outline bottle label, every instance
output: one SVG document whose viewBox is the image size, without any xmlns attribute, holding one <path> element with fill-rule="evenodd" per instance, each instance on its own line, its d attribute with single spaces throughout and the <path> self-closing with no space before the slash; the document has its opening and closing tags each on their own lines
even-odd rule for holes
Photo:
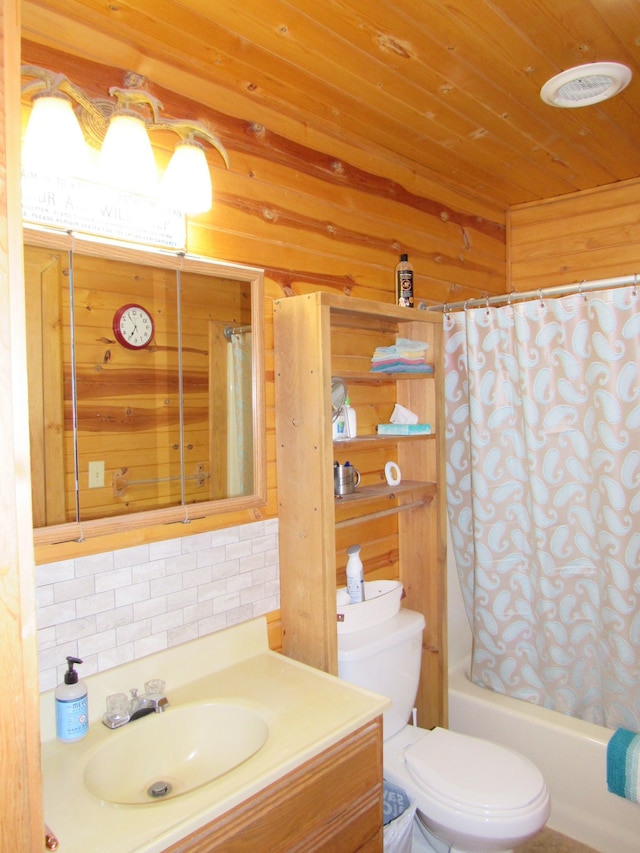
<svg viewBox="0 0 640 853">
<path fill-rule="evenodd" d="M 364 602 L 364 580 L 360 577 L 352 577 L 347 579 L 347 590 L 352 604 Z"/>
<path fill-rule="evenodd" d="M 88 728 L 88 695 L 76 699 L 68 700 L 56 699 L 56 728 L 57 736 L 60 740 L 69 741 L 78 740 L 86 735 Z"/>
<path fill-rule="evenodd" d="M 410 270 L 398 270 L 398 305 L 405 307 L 413 307 L 414 303 L 413 288 L 413 272 Z"/>
</svg>

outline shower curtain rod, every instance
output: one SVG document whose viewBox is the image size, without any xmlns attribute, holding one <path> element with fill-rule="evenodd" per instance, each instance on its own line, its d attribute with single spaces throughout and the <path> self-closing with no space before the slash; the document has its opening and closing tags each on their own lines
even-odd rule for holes
<svg viewBox="0 0 640 853">
<path fill-rule="evenodd" d="M 498 304 L 539 299 L 550 296 L 560 296 L 575 293 L 581 294 L 590 291 L 607 289 L 638 284 L 639 274 L 632 274 L 627 276 L 589 281 L 520 292 L 514 291 L 507 294 L 483 298 L 470 299 L 453 303 L 445 303 L 433 306 L 429 306 L 427 310 L 440 311 L 446 312 L 473 307 L 489 306 Z"/>
<path fill-rule="evenodd" d="M 242 334 L 246 333 L 251 332 L 251 325 L 233 326 L 225 326 L 224 333 L 225 337 L 230 340 L 233 334 Z"/>
</svg>

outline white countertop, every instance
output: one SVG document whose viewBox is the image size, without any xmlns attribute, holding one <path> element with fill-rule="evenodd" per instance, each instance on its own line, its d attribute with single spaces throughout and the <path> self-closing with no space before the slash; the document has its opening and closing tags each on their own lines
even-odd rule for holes
<svg viewBox="0 0 640 853">
<path fill-rule="evenodd" d="M 88 735 L 78 743 L 64 744 L 55 739 L 54 691 L 44 693 L 41 700 L 43 777 L 45 820 L 60 842 L 60 853 L 157 853 L 217 817 L 382 713 L 390 705 L 388 700 L 272 651 L 268 647 L 266 619 L 260 618 L 88 678 L 90 726 Z M 152 678 L 164 678 L 171 707 L 201 700 L 224 700 L 256 709 L 269 724 L 269 738 L 263 747 L 243 764 L 223 776 L 183 796 L 142 805 L 116 805 L 99 800 L 84 786 L 83 777 L 87 762 L 103 744 L 133 726 L 145 726 L 144 718 L 112 731 L 100 723 L 107 695 L 139 687 L 142 694 L 144 682 Z"/>
</svg>

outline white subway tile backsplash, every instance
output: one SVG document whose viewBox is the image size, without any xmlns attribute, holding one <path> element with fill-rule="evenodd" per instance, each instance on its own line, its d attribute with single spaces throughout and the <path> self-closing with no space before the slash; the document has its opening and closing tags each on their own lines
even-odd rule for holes
<svg viewBox="0 0 640 853">
<path fill-rule="evenodd" d="M 130 568 L 131 576 L 131 583 L 137 583 L 153 580 L 161 577 L 165 577 L 169 573 L 167 560 L 162 559 L 158 559 L 147 563 L 137 565 Z"/>
<path fill-rule="evenodd" d="M 55 590 L 54 584 L 48 584 L 50 585 L 36 587 L 36 597 L 37 607 L 41 608 L 45 608 L 55 604 L 54 598 Z"/>
<path fill-rule="evenodd" d="M 152 632 L 152 619 L 148 619 L 142 620 L 119 627 L 116 631 L 116 640 L 118 645 L 124 645 L 146 637 L 150 636 Z"/>
<path fill-rule="evenodd" d="M 119 552 L 107 552 L 99 554 L 81 557 L 74 561 L 74 575 L 76 578 L 101 572 L 110 571 L 114 568 L 114 555 Z"/>
<path fill-rule="evenodd" d="M 167 633 L 167 640 L 169 648 L 198 638 L 197 624 L 186 624 L 174 629 L 170 629 Z"/>
<path fill-rule="evenodd" d="M 148 599 L 150 596 L 150 587 L 153 582 L 145 581 L 115 590 L 115 605 L 119 607 L 136 602 Z"/>
<path fill-rule="evenodd" d="M 164 650 L 168 647 L 168 639 L 166 631 L 161 633 L 152 635 L 135 642 L 134 646 L 135 652 L 135 659 Z"/>
<path fill-rule="evenodd" d="M 37 587 L 57 583 L 75 578 L 75 568 L 73 559 L 50 564 L 40 565 L 35 567 L 35 579 Z"/>
<path fill-rule="evenodd" d="M 205 584 L 198 588 L 198 597 L 199 601 L 209 600 L 224 595 L 227 590 L 229 581 L 223 579 L 209 584 Z"/>
<path fill-rule="evenodd" d="M 38 628 L 45 628 L 65 623 L 76 619 L 76 601 L 66 601 L 62 603 L 44 607 L 39 607 L 37 612 Z"/>
<path fill-rule="evenodd" d="M 117 646 L 115 648 L 98 653 L 97 660 L 97 671 L 102 671 L 130 662 L 136 658 L 135 650 L 133 642 Z M 123 686 L 123 691 L 129 690 L 129 686 Z"/>
<path fill-rule="evenodd" d="M 185 607 L 193 605 L 197 603 L 197 587 L 192 587 L 190 588 L 181 590 L 177 592 L 169 594 L 166 599 L 167 603 L 167 610 L 172 612 L 176 610 L 182 611 Z"/>
<path fill-rule="evenodd" d="M 114 608 L 115 600 L 115 595 L 113 589 L 108 591 L 93 595 L 85 596 L 78 598 L 76 602 L 77 617 L 81 617 L 100 612 L 110 611 Z"/>
<path fill-rule="evenodd" d="M 94 577 L 85 577 L 53 584 L 53 591 L 56 604 L 61 601 L 71 601 L 86 595 L 91 595 L 95 590 L 96 586 Z"/>
<path fill-rule="evenodd" d="M 167 608 L 167 603 L 166 596 L 157 596 L 157 597 L 138 602 L 133 605 L 133 615 L 134 621 L 138 621 L 147 618 L 166 612 Z"/>
<path fill-rule="evenodd" d="M 116 607 L 111 611 L 106 611 L 97 615 L 96 619 L 98 631 L 107 630 L 111 628 L 116 628 L 122 625 L 129 624 L 134 621 L 134 613 L 132 604 L 120 607 Z"/>
<path fill-rule="evenodd" d="M 56 627 L 56 643 L 63 644 L 70 641 L 76 641 L 81 637 L 85 637 L 93 635 L 97 633 L 96 622 L 95 616 L 87 616 L 87 617 L 66 622 Z"/>
<path fill-rule="evenodd" d="M 84 660 L 87 657 L 116 647 L 117 643 L 117 631 L 112 629 L 84 637 L 78 640 L 78 656 Z"/>
<path fill-rule="evenodd" d="M 79 656 L 84 662 L 78 671 L 85 676 L 121 665 L 135 659 L 228 627 L 277 609 L 279 604 L 278 522 L 277 518 L 239 526 L 36 567 L 40 690 L 50 690 L 59 683 L 66 668 L 66 655 Z"/>
<path fill-rule="evenodd" d="M 138 564 L 150 562 L 149 549 L 149 545 L 141 545 L 113 552 L 113 564 L 115 568 L 137 565 Z"/>
<path fill-rule="evenodd" d="M 131 585 L 132 581 L 132 570 L 130 566 L 125 568 L 115 569 L 112 571 L 98 573 L 94 576 L 95 588 L 95 592 L 100 592 L 126 586 Z"/>
</svg>

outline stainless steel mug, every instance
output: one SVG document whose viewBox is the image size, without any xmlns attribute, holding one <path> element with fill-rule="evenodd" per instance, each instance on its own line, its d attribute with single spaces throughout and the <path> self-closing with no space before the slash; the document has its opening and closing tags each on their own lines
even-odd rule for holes
<svg viewBox="0 0 640 853">
<path fill-rule="evenodd" d="M 360 472 L 348 463 L 342 465 L 335 461 L 334 466 L 334 493 L 337 497 L 353 493 L 355 489 L 360 483 Z"/>
</svg>

